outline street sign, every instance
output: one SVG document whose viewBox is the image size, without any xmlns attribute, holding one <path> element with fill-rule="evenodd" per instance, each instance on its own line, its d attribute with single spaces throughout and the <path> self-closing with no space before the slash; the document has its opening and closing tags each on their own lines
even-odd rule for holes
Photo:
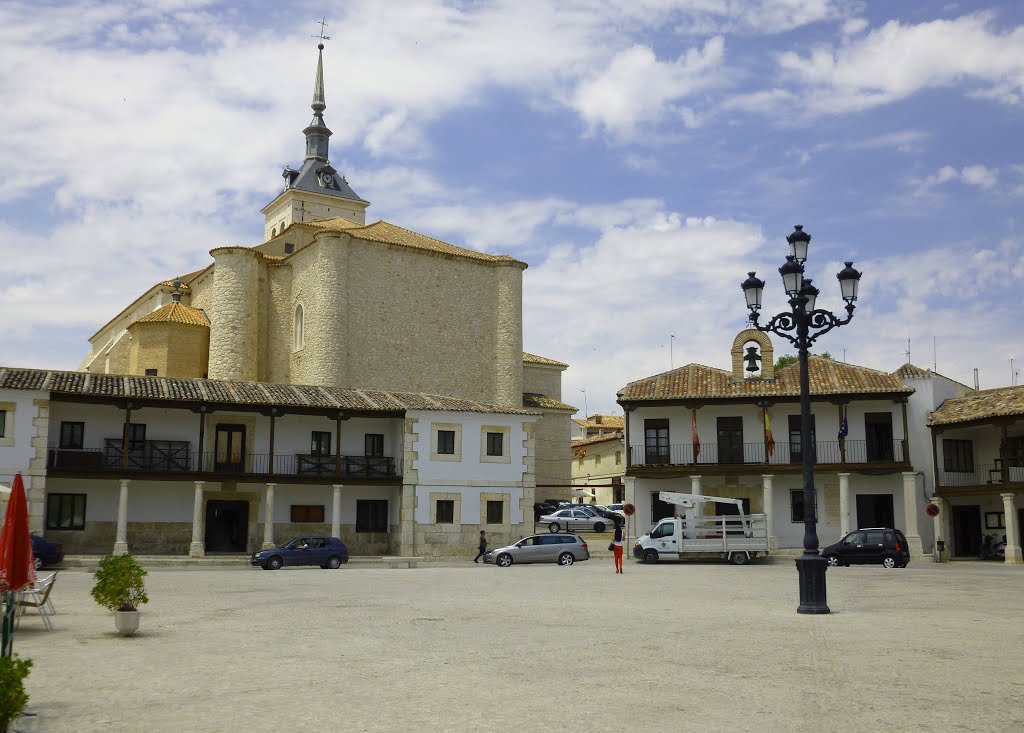
<svg viewBox="0 0 1024 733">
<path fill-rule="evenodd" d="M 623 511 L 626 516 L 631 516 L 635 514 L 636 508 L 634 504 L 630 503 L 626 503 L 623 507 Z"/>
<path fill-rule="evenodd" d="M 940 506 L 934 503 L 929 503 L 925 508 L 925 512 L 929 517 L 934 518 L 940 515 Z"/>
</svg>

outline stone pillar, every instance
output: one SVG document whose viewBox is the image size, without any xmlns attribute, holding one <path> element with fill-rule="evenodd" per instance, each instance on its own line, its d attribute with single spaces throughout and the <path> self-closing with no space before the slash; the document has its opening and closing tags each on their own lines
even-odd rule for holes
<svg viewBox="0 0 1024 733">
<path fill-rule="evenodd" d="M 774 530 L 774 505 L 773 482 L 773 475 L 762 475 L 763 483 L 763 510 L 766 515 L 766 526 L 769 544 L 769 551 L 773 552 L 778 550 L 778 540 Z"/>
<path fill-rule="evenodd" d="M 702 495 L 701 480 L 701 475 L 690 475 L 691 483 L 691 489 L 690 493 L 697 495 Z"/>
<path fill-rule="evenodd" d="M 904 534 L 906 537 L 911 555 L 920 558 L 924 556 L 923 545 L 918 526 L 918 518 L 919 508 L 916 496 L 916 474 L 912 472 L 902 472 L 905 522 Z"/>
<path fill-rule="evenodd" d="M 399 531 L 398 554 L 402 556 L 415 556 L 415 522 L 416 484 L 402 484 L 399 500 Z"/>
<path fill-rule="evenodd" d="M 203 539 L 203 516 L 202 512 L 203 502 L 203 493 L 204 481 L 194 481 L 194 499 L 193 516 L 192 539 L 189 553 L 190 557 L 200 558 L 205 556 L 205 545 Z"/>
<path fill-rule="evenodd" d="M 341 534 L 341 491 L 343 487 L 341 484 L 333 484 L 332 518 L 332 529 L 331 527 L 332 536 L 340 538 Z"/>
<path fill-rule="evenodd" d="M 131 480 L 125 479 L 120 479 L 118 511 L 116 529 L 116 536 L 112 554 L 117 555 L 124 555 L 129 553 L 127 542 L 127 518 L 128 496 L 128 487 Z"/>
<path fill-rule="evenodd" d="M 838 473 L 839 483 L 839 502 L 840 524 L 840 536 L 844 537 L 852 530 L 850 520 L 849 478 L 851 473 Z"/>
<path fill-rule="evenodd" d="M 273 519 L 274 511 L 274 500 L 276 483 L 266 483 L 265 507 L 264 530 L 264 537 L 262 549 L 270 549 L 276 546 L 273 539 L 273 531 L 274 523 Z"/>
<path fill-rule="evenodd" d="M 1020 531 L 1018 524 L 1017 510 L 1014 493 L 1010 492 L 1001 494 L 1003 502 L 1007 543 L 1005 551 L 1005 564 L 1024 564 L 1024 558 L 1022 554 Z"/>
</svg>

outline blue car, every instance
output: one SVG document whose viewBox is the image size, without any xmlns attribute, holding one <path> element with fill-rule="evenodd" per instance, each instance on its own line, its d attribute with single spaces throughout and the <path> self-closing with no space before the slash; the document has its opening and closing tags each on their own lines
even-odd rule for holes
<svg viewBox="0 0 1024 733">
<path fill-rule="evenodd" d="M 63 559 L 64 555 L 61 543 L 52 542 L 34 534 L 31 537 L 32 550 L 34 558 L 34 562 L 36 570 L 49 566 L 59 564 Z"/>
<path fill-rule="evenodd" d="M 317 565 L 325 569 L 336 569 L 348 562 L 349 556 L 347 548 L 341 539 L 335 537 L 311 536 L 309 537 L 297 537 L 280 547 L 258 551 L 252 554 L 250 561 L 251 566 L 258 566 L 265 570 L 277 570 L 284 566 Z"/>
</svg>

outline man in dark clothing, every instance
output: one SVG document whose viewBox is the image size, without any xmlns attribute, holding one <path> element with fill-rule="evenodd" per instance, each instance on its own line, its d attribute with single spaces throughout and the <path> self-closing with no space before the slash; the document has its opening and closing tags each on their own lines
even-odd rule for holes
<svg viewBox="0 0 1024 733">
<path fill-rule="evenodd" d="M 477 556 L 473 559 L 475 563 L 478 563 L 480 558 L 484 555 L 487 547 L 487 541 L 484 530 L 480 530 L 480 534 L 478 550 L 479 549 Z"/>
</svg>

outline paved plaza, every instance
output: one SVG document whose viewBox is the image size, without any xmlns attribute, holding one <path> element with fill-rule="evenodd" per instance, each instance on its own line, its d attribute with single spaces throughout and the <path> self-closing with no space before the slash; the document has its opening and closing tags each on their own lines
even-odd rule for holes
<svg viewBox="0 0 1024 733">
<path fill-rule="evenodd" d="M 55 587 L 55 631 L 45 632 L 39 618 L 24 618 L 14 649 L 36 663 L 27 682 L 34 718 L 24 718 L 18 729 L 48 733 L 102 731 L 638 731 L 1024 731 L 1021 691 L 1024 678 L 1023 569 L 983 563 L 917 564 L 903 571 L 863 566 L 828 571 L 830 616 L 797 616 L 796 573 L 791 560 L 736 568 L 725 564 L 627 565 L 624 575 L 613 574 L 610 559 L 563 566 L 426 566 L 412 571 L 356 566 L 340 570 L 152 569 L 146 581 L 151 601 L 144 609 L 138 637 L 116 637 L 112 617 L 90 599 L 91 574 L 73 568 L 62 572 Z"/>
</svg>

